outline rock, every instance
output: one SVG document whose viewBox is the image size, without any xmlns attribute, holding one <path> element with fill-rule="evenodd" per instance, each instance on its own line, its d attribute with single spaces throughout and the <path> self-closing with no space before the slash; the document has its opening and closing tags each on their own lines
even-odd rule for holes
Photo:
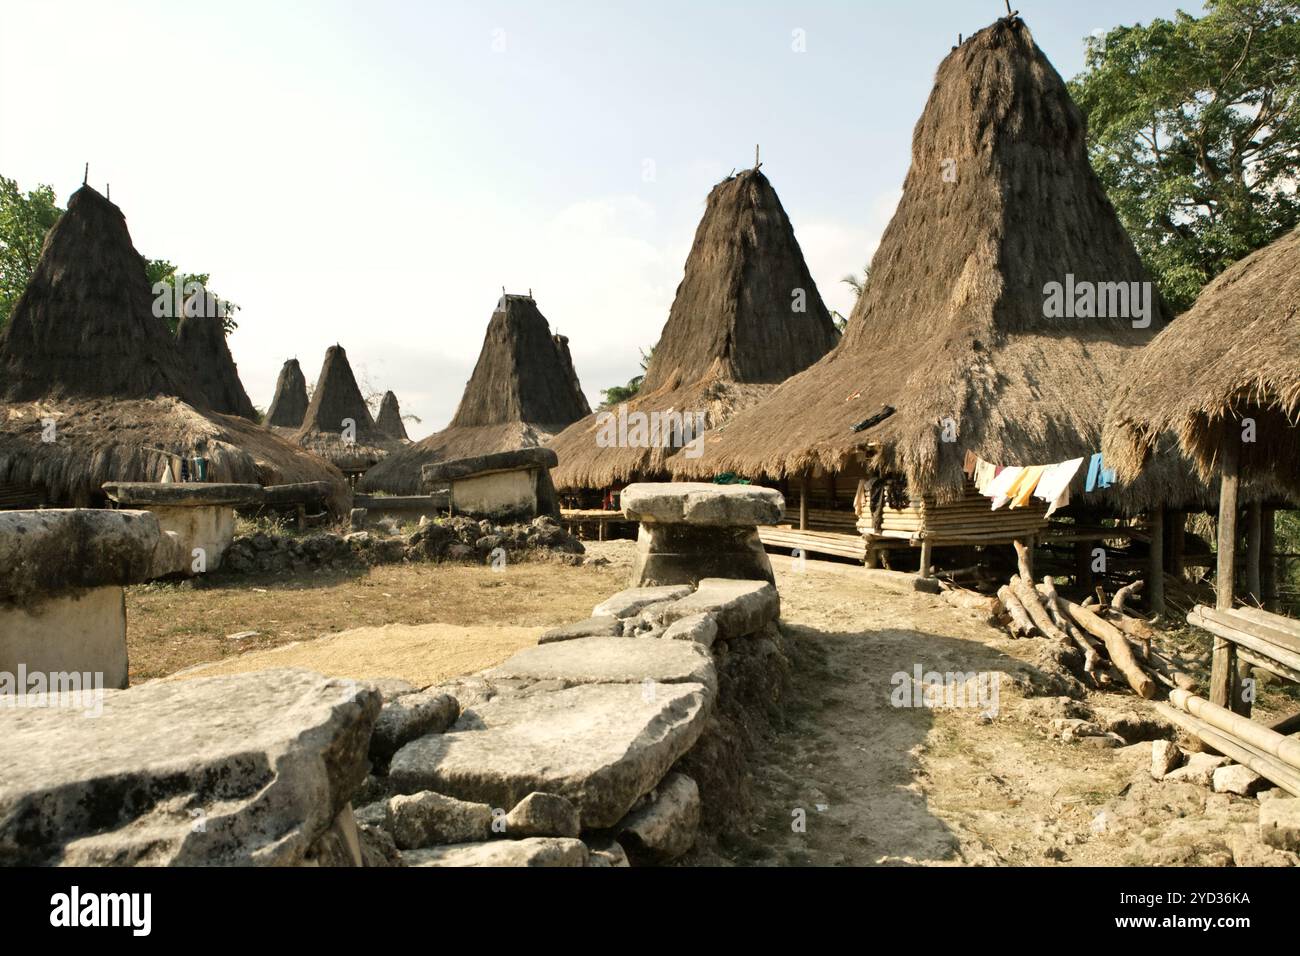
<svg viewBox="0 0 1300 956">
<path fill-rule="evenodd" d="M 1229 841 L 1234 865 L 1240 867 L 1294 867 L 1300 865 L 1300 857 L 1295 853 L 1280 850 L 1261 844 L 1254 839 L 1238 835 Z"/>
<path fill-rule="evenodd" d="M 581 840 L 566 838 L 529 838 L 520 840 L 500 840 L 477 843 L 466 843 L 411 851 L 402 854 L 403 865 L 410 867 L 581 867 L 587 865 L 588 850 Z"/>
<path fill-rule="evenodd" d="M 462 801 L 430 790 L 412 795 L 400 795 L 390 798 L 387 805 L 386 829 L 391 833 L 398 848 L 404 850 L 436 845 L 461 843 L 487 839 L 491 831 L 492 807 L 484 804 Z"/>
<path fill-rule="evenodd" d="M 1117 711 L 1104 708 L 1095 708 L 1094 717 L 1104 731 L 1117 734 L 1128 743 L 1172 739 L 1177 735 L 1178 727 L 1154 713 L 1141 715 L 1127 711 Z"/>
<path fill-rule="evenodd" d="M 209 507 L 226 506 L 248 508 L 262 505 L 266 499 L 262 485 L 212 482 L 106 482 L 102 487 L 107 497 L 120 504 L 151 511 L 157 506 L 172 507 Z"/>
<path fill-rule="evenodd" d="M 1151 776 L 1157 780 L 1161 780 L 1169 773 L 1180 766 L 1183 761 L 1183 753 L 1173 742 L 1165 740 L 1157 740 L 1152 743 L 1151 764 Z"/>
<path fill-rule="evenodd" d="M 1103 733 L 1103 734 L 1078 738 L 1079 742 L 1083 745 L 1097 749 L 1113 749 L 1125 746 L 1125 740 L 1117 734 L 1111 733 Z"/>
<path fill-rule="evenodd" d="M 372 537 L 369 531 L 356 531 L 343 536 L 343 540 L 350 546 L 355 547 L 362 547 L 368 545 L 371 541 Z"/>
<path fill-rule="evenodd" d="M 1194 783 L 1208 788 L 1212 783 L 1214 771 L 1228 763 L 1228 758 L 1220 756 L 1214 756 L 1204 753 L 1191 753 L 1185 765 L 1166 774 L 1163 779 Z"/>
<path fill-rule="evenodd" d="M 345 806 L 336 817 L 330 828 L 321 836 L 317 838 L 307 852 L 302 862 L 303 866 L 334 867 L 360 867 L 364 865 L 363 852 L 357 825 L 353 817 L 350 806 Z"/>
<path fill-rule="evenodd" d="M 692 778 L 680 773 L 670 773 L 658 786 L 653 800 L 629 814 L 617 828 L 618 840 L 636 865 L 667 863 L 685 854 L 694 844 L 700 820 L 700 800 L 698 786 Z"/>
<path fill-rule="evenodd" d="M 349 513 L 349 526 L 352 531 L 358 531 L 363 530 L 368 513 L 368 509 L 362 508 L 352 508 Z"/>
<path fill-rule="evenodd" d="M 387 703 L 403 695 L 415 692 L 419 689 L 408 681 L 398 678 L 380 678 L 366 681 L 380 693 L 383 701 Z"/>
<path fill-rule="evenodd" d="M 570 624 L 563 625 L 545 632 L 539 639 L 539 645 L 587 637 L 604 636 L 619 636 L 622 632 L 622 621 L 611 615 L 601 615 Z"/>
<path fill-rule="evenodd" d="M 1300 799 L 1273 799 L 1260 804 L 1259 827 L 1260 837 L 1263 843 L 1276 849 L 1292 852 L 1300 853 Z"/>
<path fill-rule="evenodd" d="M 428 789 L 497 806 L 513 806 L 534 790 L 564 796 L 577 806 L 584 829 L 612 826 L 696 743 L 708 716 L 712 696 L 703 684 L 591 684 L 534 694 L 497 696 L 464 712 L 455 726 L 445 734 L 422 737 L 404 746 L 392 760 L 389 779 L 395 791 L 408 793 Z"/>
<path fill-rule="evenodd" d="M 554 794 L 536 792 L 530 794 L 517 804 L 505 817 L 506 835 L 512 838 L 543 837 L 577 837 L 580 832 L 580 818 L 577 810 L 569 800 Z"/>
<path fill-rule="evenodd" d="M 612 616 L 619 619 L 633 617 L 646 607 L 660 602 L 677 600 L 692 593 L 693 589 L 690 585 L 673 585 L 661 587 L 631 588 L 618 592 L 596 606 L 592 613 L 593 618 L 607 616 Z"/>
<path fill-rule="evenodd" d="M 1256 794 L 1256 798 L 1260 803 L 1274 799 L 1284 799 L 1291 798 L 1291 795 L 1279 788 L 1274 788 L 1270 789 L 1262 789 Z M 1272 786 L 1270 782 L 1266 781 L 1266 786 Z"/>
<path fill-rule="evenodd" d="M 623 848 L 618 842 L 611 840 L 604 842 L 589 843 L 589 854 L 587 866 L 592 867 L 631 867 L 626 853 Z"/>
<path fill-rule="evenodd" d="M 362 824 L 358 824 L 358 831 L 363 867 L 388 867 L 401 865 L 401 855 L 391 835 L 383 828 Z"/>
<path fill-rule="evenodd" d="M 94 720 L 71 708 L 0 709 L 0 865 L 294 865 L 305 861 L 310 848 L 331 826 L 368 774 L 367 747 L 380 705 L 379 693 L 361 683 L 331 679 L 303 670 L 271 670 L 228 676 L 144 684 L 125 691 L 104 691 L 103 712 Z"/>
<path fill-rule="evenodd" d="M 1266 784 L 1262 777 L 1247 767 L 1237 764 L 1231 764 L 1214 769 L 1212 780 L 1213 791 L 1217 793 L 1229 793 L 1245 796 L 1252 796 Z"/>
<path fill-rule="evenodd" d="M 560 680 L 569 685 L 601 683 L 699 683 L 712 690 L 716 688 L 716 676 L 712 659 L 707 650 L 691 642 L 632 640 L 620 637 L 589 637 L 525 648 L 500 665 L 486 672 L 487 679 Z"/>
<path fill-rule="evenodd" d="M 236 642 L 259 636 L 260 632 L 250 630 L 248 631 L 242 631 L 226 635 L 226 639 L 232 641 L 236 641 Z"/>
<path fill-rule="evenodd" d="M 629 584 L 639 587 L 685 584 L 694 585 L 704 578 L 727 578 L 759 580 L 774 584 L 775 580 L 770 561 L 754 526 L 732 527 L 701 526 L 684 524 L 642 524 L 639 529 Z"/>
<path fill-rule="evenodd" d="M 381 709 L 370 744 L 369 756 L 379 767 L 385 767 L 393 755 L 405 744 L 427 734 L 443 732 L 455 722 L 459 715 L 459 705 L 455 698 L 435 690 L 404 694 L 388 702 Z"/>
<path fill-rule="evenodd" d="M 688 482 L 636 483 L 626 486 L 619 497 L 627 519 L 647 523 L 684 524 L 718 526 L 772 525 L 778 522 L 784 514 L 784 498 L 776 490 L 754 485 L 724 485 Z"/>
<path fill-rule="evenodd" d="M 766 582 L 714 578 L 700 580 L 698 589 L 692 594 L 676 601 L 663 613 L 663 622 L 670 627 L 678 621 L 701 614 L 707 614 L 713 618 L 717 628 L 716 639 L 729 640 L 756 633 L 780 616 L 780 600 L 776 588 Z"/>
<path fill-rule="evenodd" d="M 388 821 L 388 800 L 377 800 L 354 810 L 354 816 L 356 823 L 360 826 L 371 826 L 386 829 Z"/>
<path fill-rule="evenodd" d="M 679 619 L 669 626 L 663 634 L 663 638 L 669 640 L 681 640 L 692 641 L 708 648 L 712 646 L 718 634 L 718 626 L 716 620 L 710 614 L 700 613 Z"/>
<path fill-rule="evenodd" d="M 446 559 L 453 562 L 475 561 L 477 558 L 477 553 L 473 547 L 465 544 L 455 543 L 449 546 L 446 551 Z"/>
</svg>

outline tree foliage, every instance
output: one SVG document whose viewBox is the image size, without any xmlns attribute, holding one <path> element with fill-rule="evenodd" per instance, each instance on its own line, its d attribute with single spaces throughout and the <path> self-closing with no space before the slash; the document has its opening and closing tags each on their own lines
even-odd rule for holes
<svg viewBox="0 0 1300 956">
<path fill-rule="evenodd" d="M 1300 4 L 1293 0 L 1208 0 L 1206 14 L 1198 19 L 1180 11 L 1173 20 L 1155 19 L 1148 25 L 1120 26 L 1089 43 L 1085 71 L 1071 82 L 1072 93 L 1089 118 L 1089 157 L 1167 302 L 1179 313 L 1189 307 L 1203 285 L 1232 263 L 1279 237 L 1300 222 L 1296 174 L 1300 151 Z"/>
<path fill-rule="evenodd" d="M 644 380 L 644 375 L 654 351 L 653 345 L 649 350 L 641 350 L 640 366 L 642 373 L 630 379 L 626 385 L 616 386 L 601 390 L 602 398 L 602 408 L 608 408 L 628 401 L 638 394 Z"/>
</svg>

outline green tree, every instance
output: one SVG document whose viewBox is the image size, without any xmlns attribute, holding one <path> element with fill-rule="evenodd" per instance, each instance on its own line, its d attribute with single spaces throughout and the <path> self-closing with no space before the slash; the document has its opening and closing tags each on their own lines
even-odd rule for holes
<svg viewBox="0 0 1300 956">
<path fill-rule="evenodd" d="M 1198 19 L 1179 10 L 1173 20 L 1155 19 L 1149 25 L 1121 26 L 1090 42 L 1084 72 L 1070 82 L 1072 94 L 1088 116 L 1090 159 L 1167 302 L 1179 313 L 1189 307 L 1203 285 L 1235 261 L 1279 237 L 1300 222 L 1295 166 L 1300 158 L 1300 4 L 1293 0 L 1206 0 L 1207 13 Z"/>
<path fill-rule="evenodd" d="M 63 211 L 55 204 L 55 194 L 51 186 L 42 184 L 24 194 L 19 189 L 15 180 L 0 176 L 0 329 L 6 324 L 39 259 L 45 236 Z"/>
<path fill-rule="evenodd" d="M 640 367 L 643 373 L 630 379 L 625 386 L 615 386 L 601 390 L 603 400 L 601 408 L 608 408 L 630 400 L 639 392 L 644 380 L 644 375 L 654 351 L 654 346 L 647 351 L 641 350 Z"/>
</svg>

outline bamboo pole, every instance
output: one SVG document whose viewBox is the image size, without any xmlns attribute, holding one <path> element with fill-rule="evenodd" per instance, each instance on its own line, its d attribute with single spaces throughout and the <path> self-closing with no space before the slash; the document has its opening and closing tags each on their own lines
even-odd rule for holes
<svg viewBox="0 0 1300 956">
<path fill-rule="evenodd" d="M 1151 514 L 1150 545 L 1148 574 L 1146 580 L 1150 583 L 1147 592 L 1149 609 L 1153 616 L 1163 616 L 1165 612 L 1164 569 L 1165 564 L 1164 545 L 1165 509 L 1159 506 Z"/>
<path fill-rule="evenodd" d="M 1231 610 L 1233 603 L 1233 596 L 1238 486 L 1239 443 L 1232 421 L 1224 421 L 1220 445 L 1221 489 L 1218 519 L 1218 540 L 1216 580 L 1216 609 Z M 1236 672 L 1235 649 L 1231 642 L 1216 635 L 1213 646 L 1210 700 L 1220 706 L 1231 706 L 1236 697 Z"/>
<path fill-rule="evenodd" d="M 1172 690 L 1168 698 L 1172 704 L 1208 723 L 1217 729 L 1239 738 L 1254 749 L 1280 760 L 1300 772 L 1300 741 L 1285 736 L 1184 690 Z"/>
<path fill-rule="evenodd" d="M 1277 610 L 1278 561 L 1276 557 L 1275 509 L 1265 508 L 1262 512 L 1261 551 L 1262 591 L 1261 597 L 1264 607 L 1269 610 Z"/>
<path fill-rule="evenodd" d="M 1254 604 L 1262 604 L 1263 594 L 1261 579 L 1261 547 L 1263 531 L 1262 505 L 1258 500 L 1247 505 L 1247 531 L 1245 568 L 1246 584 L 1246 598 Z"/>
<path fill-rule="evenodd" d="M 808 473 L 804 472 L 800 477 L 799 486 L 800 503 L 799 508 L 799 531 L 807 530 L 808 516 L 808 490 L 809 480 Z"/>
<path fill-rule="evenodd" d="M 1153 705 L 1157 712 L 1209 746 L 1262 776 L 1296 796 L 1300 796 L 1300 773 L 1296 773 L 1289 765 L 1252 749 L 1244 742 L 1218 730 L 1206 722 L 1176 707 L 1158 702 Z"/>
</svg>

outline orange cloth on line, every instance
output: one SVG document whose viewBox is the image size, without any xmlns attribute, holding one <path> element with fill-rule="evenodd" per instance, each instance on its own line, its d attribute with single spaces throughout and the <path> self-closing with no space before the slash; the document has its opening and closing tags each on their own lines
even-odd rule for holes
<svg viewBox="0 0 1300 956">
<path fill-rule="evenodd" d="M 1027 504 L 1039 482 L 1047 466 L 1029 466 L 1025 470 L 1023 475 L 1014 488 L 1008 493 L 1012 500 L 1010 507 L 1014 509 L 1022 507 Z"/>
</svg>

